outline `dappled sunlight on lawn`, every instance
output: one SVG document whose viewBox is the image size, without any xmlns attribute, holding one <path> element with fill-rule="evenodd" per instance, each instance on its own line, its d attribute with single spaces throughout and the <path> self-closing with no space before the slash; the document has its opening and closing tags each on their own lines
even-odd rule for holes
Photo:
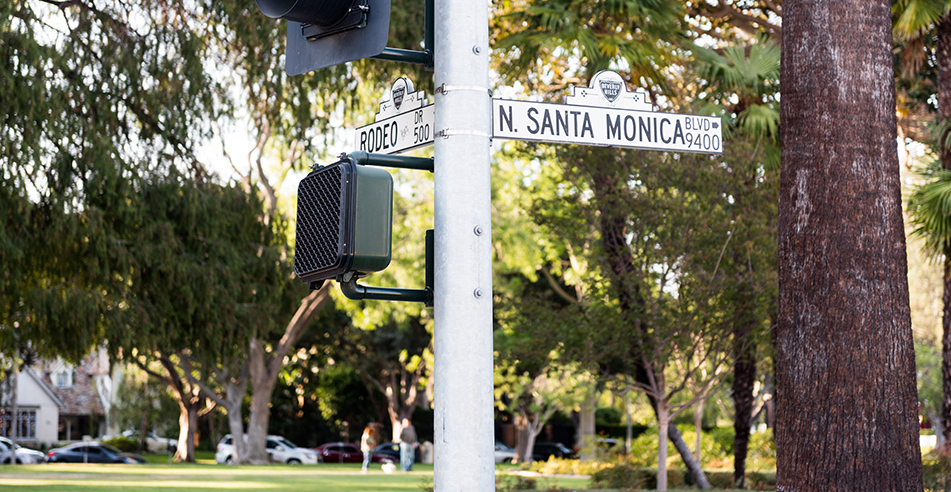
<svg viewBox="0 0 951 492">
<path fill-rule="evenodd" d="M 108 489 L 115 488 L 121 490 L 133 489 L 138 490 L 156 488 L 188 488 L 192 489 L 199 488 L 216 489 L 235 488 L 235 483 L 212 482 L 208 483 L 197 483 L 193 481 L 168 480 L 128 481 L 121 481 L 106 477 L 100 480 L 93 480 L 86 477 L 76 479 L 60 478 L 47 479 L 35 478 L 12 478 L 0 477 L 0 483 L 3 487 L 48 486 L 67 486 L 75 488 L 87 488 Z M 267 483 L 240 481 L 240 489 L 272 489 L 281 487 L 280 485 Z"/>
</svg>

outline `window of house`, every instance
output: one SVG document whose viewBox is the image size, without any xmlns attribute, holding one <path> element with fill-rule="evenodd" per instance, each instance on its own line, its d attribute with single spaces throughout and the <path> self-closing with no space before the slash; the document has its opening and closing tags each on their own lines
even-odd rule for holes
<svg viewBox="0 0 951 492">
<path fill-rule="evenodd" d="M 18 409 L 19 418 L 15 422 L 12 413 L 11 409 L 4 409 L 0 414 L 0 435 L 7 437 L 14 437 L 19 440 L 36 440 L 36 409 Z"/>
<path fill-rule="evenodd" d="M 51 378 L 54 385 L 58 388 L 69 388 L 73 386 L 75 377 L 75 370 L 70 366 L 65 366 L 52 373 Z"/>
</svg>

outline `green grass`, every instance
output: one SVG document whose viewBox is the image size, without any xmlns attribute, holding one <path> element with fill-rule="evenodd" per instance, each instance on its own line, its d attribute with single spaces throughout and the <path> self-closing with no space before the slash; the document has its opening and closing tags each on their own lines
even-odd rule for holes
<svg viewBox="0 0 951 492">
<path fill-rule="evenodd" d="M 258 490 L 264 492 L 294 492 L 306 490 L 342 492 L 421 492 L 427 483 L 431 489 L 433 474 L 433 465 L 416 464 L 413 472 L 384 474 L 376 464 L 369 474 L 360 474 L 360 464 L 232 466 L 214 464 L 213 456 L 198 454 L 199 464 L 167 464 L 167 455 L 146 455 L 151 463 L 144 465 L 49 464 L 41 465 L 0 466 L 0 492 L 123 492 L 128 490 L 174 492 L 207 492 L 241 490 Z M 541 476 L 535 479 L 536 489 L 541 491 L 562 487 L 577 492 L 588 490 L 589 480 L 585 478 Z M 513 466 L 499 466 L 497 474 L 514 472 Z M 693 490 L 697 489 L 671 489 L 671 492 Z"/>
<path fill-rule="evenodd" d="M 432 484 L 433 466 L 417 464 L 412 472 L 384 474 L 377 465 L 368 475 L 360 474 L 360 464 L 325 464 L 306 466 L 272 465 L 260 466 L 231 466 L 212 464 L 150 464 L 143 465 L 54 464 L 10 466 L 0 466 L 0 490 L 7 492 L 116 492 L 132 490 L 141 491 L 203 492 L 228 491 L 236 489 L 275 492 L 310 490 L 344 492 L 420 492 L 424 484 Z M 539 486 L 577 488 L 587 486 L 587 480 L 575 478 L 568 479 L 544 478 L 539 480 Z M 153 455 L 155 459 L 168 459 L 163 455 Z"/>
</svg>

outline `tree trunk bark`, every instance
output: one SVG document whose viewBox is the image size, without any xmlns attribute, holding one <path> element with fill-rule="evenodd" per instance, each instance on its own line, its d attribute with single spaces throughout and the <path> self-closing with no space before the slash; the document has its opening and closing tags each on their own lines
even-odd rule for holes
<svg viewBox="0 0 951 492">
<path fill-rule="evenodd" d="M 939 147 L 942 167 L 947 170 L 951 170 L 951 146 L 948 141 L 951 136 L 951 62 L 951 16 L 945 15 L 937 24 L 937 35 L 936 58 L 939 62 L 936 67 L 937 73 L 936 91 L 938 96 L 938 122 L 948 125 L 939 136 Z M 942 332 L 942 371 L 943 401 L 942 405 L 943 441 L 947 447 L 951 440 L 951 251 L 945 251 Z"/>
<path fill-rule="evenodd" d="M 667 477 L 668 439 L 668 429 L 669 421 L 668 412 L 665 404 L 659 401 L 656 410 L 658 425 L 658 442 L 657 491 L 666 491 L 668 482 Z"/>
<path fill-rule="evenodd" d="M 942 421 L 943 441 L 946 447 L 951 443 L 951 257 L 946 253 L 944 262 L 943 281 L 944 285 L 943 298 L 942 337 L 942 384 L 943 390 L 942 413 Z"/>
<path fill-rule="evenodd" d="M 702 463 L 701 451 L 702 443 L 702 427 L 704 406 L 705 400 L 699 400 L 695 405 L 693 410 L 695 433 L 695 458 Z"/>
<path fill-rule="evenodd" d="M 534 442 L 530 437 L 530 432 L 528 428 L 528 419 L 523 412 L 516 412 L 513 417 L 516 434 L 516 452 L 512 462 L 515 463 L 531 463 L 532 459 L 532 449 Z"/>
<path fill-rule="evenodd" d="M 685 466 L 699 489 L 709 489 L 712 487 L 705 474 L 700 463 L 692 454 L 687 444 L 678 428 L 672 422 L 667 425 L 667 437 L 677 450 L 683 461 Z"/>
<path fill-rule="evenodd" d="M 593 393 L 582 404 L 579 413 L 578 440 L 578 444 L 580 448 L 579 458 L 582 460 L 594 460 L 596 456 L 595 427 L 595 418 L 597 402 L 597 394 Z"/>
<path fill-rule="evenodd" d="M 295 315 L 288 323 L 280 340 L 269 353 L 264 341 L 256 337 L 252 337 L 249 344 L 249 374 L 252 393 L 247 434 L 247 459 L 249 463 L 260 464 L 267 463 L 266 442 L 268 427 L 270 402 L 278 375 L 283 366 L 283 359 L 299 340 L 306 328 L 327 303 L 332 302 L 328 294 L 333 282 L 328 281 L 319 289 L 313 291 L 303 299 Z"/>
<path fill-rule="evenodd" d="M 788 0 L 783 6 L 783 29 L 781 125 L 782 159 L 778 229 L 779 275 L 779 314 L 777 326 L 777 491 L 830 491 L 849 490 L 922 491 L 914 352 L 911 327 L 897 150 L 890 5 L 887 0 L 826 2 L 813 0 Z"/>
<path fill-rule="evenodd" d="M 756 375 L 756 368 L 755 351 L 752 345 L 751 337 L 755 320 L 750 319 L 750 313 L 745 313 L 737 318 L 734 334 L 734 379 L 732 385 L 732 396 L 735 411 L 734 420 L 734 486 L 741 489 L 745 488 L 745 467 L 751 430 L 752 413 L 755 399 L 754 386 Z M 738 303 L 741 309 L 752 305 L 753 300 L 747 298 L 748 290 L 745 284 L 740 287 L 741 291 Z"/>
</svg>

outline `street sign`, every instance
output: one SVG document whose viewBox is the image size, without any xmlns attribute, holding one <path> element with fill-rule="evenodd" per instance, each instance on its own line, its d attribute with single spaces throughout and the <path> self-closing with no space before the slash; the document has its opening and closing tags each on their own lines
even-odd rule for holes
<svg viewBox="0 0 951 492">
<path fill-rule="evenodd" d="M 357 128 L 355 134 L 355 144 L 358 150 L 370 153 L 395 154 L 403 152 L 433 143 L 435 139 L 435 104 L 424 105 L 426 101 L 423 91 L 413 92 L 413 83 L 405 78 L 400 78 L 392 86 L 389 100 L 381 103 L 380 110 L 372 124 Z"/>
<path fill-rule="evenodd" d="M 620 76 L 616 72 L 602 71 L 595 75 L 588 88 L 571 87 L 572 93 L 565 97 L 565 104 L 557 104 L 497 99 L 493 99 L 493 138 L 503 139 L 613 147 L 621 147 L 684 152 L 723 153 L 721 120 L 717 117 L 654 112 L 645 92 L 629 92 Z"/>
</svg>

